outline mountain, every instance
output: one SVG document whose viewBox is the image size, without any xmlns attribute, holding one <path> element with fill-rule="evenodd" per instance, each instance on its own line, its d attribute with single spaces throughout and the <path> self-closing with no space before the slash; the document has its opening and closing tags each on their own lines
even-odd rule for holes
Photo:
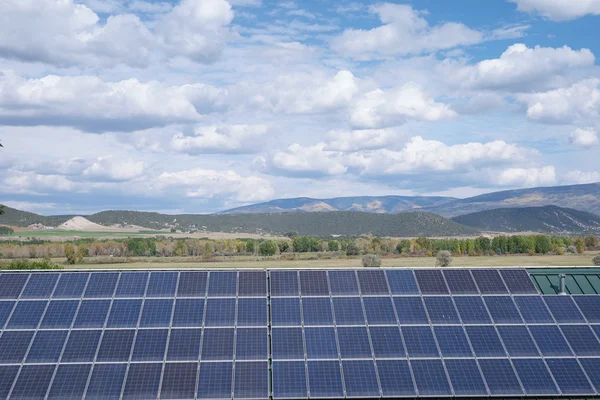
<svg viewBox="0 0 600 400">
<path fill-rule="evenodd" d="M 316 212 L 349 211 L 380 213 L 395 213 L 419 210 L 426 207 L 435 207 L 456 199 L 451 197 L 419 196 L 359 196 L 357 197 L 344 197 L 325 199 L 318 199 L 305 197 L 273 200 L 268 202 L 245 206 L 232 209 L 221 212 L 220 214 L 276 213 L 289 212 Z"/>
<path fill-rule="evenodd" d="M 600 216 L 587 212 L 554 206 L 543 206 L 539 207 L 506 208 L 484 211 L 458 216 L 451 219 L 455 222 L 475 228 L 487 231 L 512 232 L 522 232 L 529 231 L 547 233 L 574 232 L 581 233 L 600 233 Z"/>
<path fill-rule="evenodd" d="M 29 212 L 23 211 L 5 206 L 4 208 L 5 214 L 0 215 L 0 225 L 6 225 L 24 227 L 34 224 L 40 224 L 46 226 L 57 226 L 69 219 L 70 218 L 66 217 L 44 216 Z"/>
</svg>

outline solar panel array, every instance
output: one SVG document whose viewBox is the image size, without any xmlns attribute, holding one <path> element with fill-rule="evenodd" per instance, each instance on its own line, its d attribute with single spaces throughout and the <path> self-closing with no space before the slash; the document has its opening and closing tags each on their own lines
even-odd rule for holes
<svg viewBox="0 0 600 400">
<path fill-rule="evenodd" d="M 600 295 L 540 296 L 525 270 L 366 270 L 162 271 L 0 273 L 0 398 L 21 399 L 150 399 L 211 399 L 364 398 L 432 396 L 551 396 L 600 394 Z"/>
</svg>

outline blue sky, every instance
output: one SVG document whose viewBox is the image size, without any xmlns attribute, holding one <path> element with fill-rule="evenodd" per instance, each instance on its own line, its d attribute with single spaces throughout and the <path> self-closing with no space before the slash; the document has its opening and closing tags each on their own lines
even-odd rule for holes
<svg viewBox="0 0 600 400">
<path fill-rule="evenodd" d="M 464 197 L 503 189 L 599 182 L 600 73 L 597 56 L 600 52 L 600 0 L 458 0 L 422 0 L 383 2 L 348 1 L 194 0 L 168 1 L 128 0 L 3 0 L 0 7 L 0 123 L 0 203 L 44 214 L 89 213 L 109 209 L 204 213 L 282 197 L 325 197 L 366 195 L 445 195 Z"/>
</svg>

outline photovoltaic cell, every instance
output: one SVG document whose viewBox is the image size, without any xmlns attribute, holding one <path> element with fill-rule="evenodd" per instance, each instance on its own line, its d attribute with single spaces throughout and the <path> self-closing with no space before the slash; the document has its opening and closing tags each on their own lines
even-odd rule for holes
<svg viewBox="0 0 600 400">
<path fill-rule="evenodd" d="M 140 400 L 144 399 L 157 398 L 162 370 L 162 363 L 134 363 L 129 366 L 129 370 L 126 379 L 125 387 L 123 393 L 123 399 L 133 399 Z"/>
<path fill-rule="evenodd" d="M 235 298 L 222 298 L 218 299 L 210 298 L 207 301 L 205 322 L 205 326 L 210 327 L 230 326 L 234 326 L 235 320 L 235 312 L 236 302 Z"/>
<path fill-rule="evenodd" d="M 107 323 L 107 328 L 117 328 L 136 327 L 137 325 L 142 304 L 142 299 L 124 299 L 122 300 L 114 300 L 112 305 Z"/>
<path fill-rule="evenodd" d="M 47 304 L 47 301 L 21 301 L 18 302 L 6 327 L 8 329 L 35 329 L 39 324 Z"/>
<path fill-rule="evenodd" d="M 490 392 L 493 395 L 512 395 L 523 394 L 523 391 L 508 359 L 480 359 L 479 363 Z"/>
<path fill-rule="evenodd" d="M 179 286 L 178 284 L 177 295 L 179 297 L 205 297 L 206 293 L 206 285 L 207 281 L 208 273 L 203 271 L 182 271 L 180 273 Z"/>
<path fill-rule="evenodd" d="M 300 282 L 301 292 L 302 296 L 328 296 L 329 294 L 328 284 L 326 271 L 315 271 L 312 270 L 308 271 L 300 271 Z"/>
<path fill-rule="evenodd" d="M 183 299 L 179 298 L 176 300 L 172 326 L 175 327 L 201 327 L 203 322 L 204 310 L 204 299 Z"/>
<path fill-rule="evenodd" d="M 304 328 L 305 335 L 307 358 L 310 359 L 338 359 L 338 352 L 334 327 L 320 327 L 318 328 Z"/>
<path fill-rule="evenodd" d="M 491 320 L 481 297 L 469 296 L 460 296 L 458 297 L 454 297 L 455 304 L 462 320 L 463 324 L 491 324 Z"/>
<path fill-rule="evenodd" d="M 54 363 L 58 362 L 61 352 L 67 337 L 68 331 L 64 330 L 51 330 L 49 331 L 38 331 L 29 350 L 26 361 L 28 363 Z"/>
<path fill-rule="evenodd" d="M 543 356 L 571 356 L 572 354 L 567 343 L 564 339 L 558 327 L 557 326 L 543 325 L 531 325 L 529 328 Z"/>
<path fill-rule="evenodd" d="M 61 362 L 93 362 L 96 352 L 102 331 L 100 330 L 74 330 L 76 331 L 71 331 L 69 336 L 61 358 Z"/>
<path fill-rule="evenodd" d="M 409 357 L 439 357 L 438 350 L 430 327 L 412 326 L 403 326 L 402 331 L 407 351 Z"/>
<path fill-rule="evenodd" d="M 575 358 L 548 358 L 546 361 L 563 395 L 593 394 L 594 392 L 589 382 L 584 374 Z"/>
<path fill-rule="evenodd" d="M 26 283 L 29 276 L 29 274 L 24 274 L 18 273 L 13 274 L 7 273 L 2 273 L 0 276 L 0 299 L 17 299 Z"/>
<path fill-rule="evenodd" d="M 239 283 L 238 294 L 239 296 L 256 297 L 266 296 L 267 287 L 267 283 L 266 272 L 262 271 L 239 271 Z"/>
<path fill-rule="evenodd" d="M 576 356 L 596 356 L 600 355 L 600 343 L 599 343 L 590 327 L 586 325 L 561 325 L 560 328 L 574 352 Z"/>
<path fill-rule="evenodd" d="M 335 319 L 337 325 L 364 325 L 365 321 L 361 302 L 359 297 L 337 297 L 333 299 Z"/>
<path fill-rule="evenodd" d="M 526 357 L 528 356 L 539 357 L 539 353 L 526 327 L 524 326 L 498 326 L 497 328 L 510 357 Z"/>
<path fill-rule="evenodd" d="M 400 332 L 397 326 L 370 326 L 369 329 L 374 352 L 376 358 L 403 358 L 406 356 L 405 351 L 400 334 Z"/>
<path fill-rule="evenodd" d="M 99 328 L 103 327 L 106 321 L 108 312 L 111 302 L 110 300 L 85 300 L 81 302 L 73 327 L 78 328 Z"/>
<path fill-rule="evenodd" d="M 15 378 L 19 370 L 18 364 L 13 366 L 0 366 L 0 398 L 7 398 Z"/>
<path fill-rule="evenodd" d="M 302 298 L 302 305 L 304 320 L 304 325 L 308 326 L 315 325 L 313 326 L 326 325 L 333 325 L 333 318 L 331 308 L 330 297 L 316 297 L 314 298 Z"/>
<path fill-rule="evenodd" d="M 102 337 L 100 347 L 98 351 L 97 360 L 99 362 L 125 362 L 129 360 L 130 352 L 133 341 L 134 340 L 135 330 L 130 329 L 128 330 L 106 330 Z M 137 337 L 140 337 L 139 332 Z"/>
<path fill-rule="evenodd" d="M 170 335 L 168 347 L 167 358 L 168 361 L 193 361 L 199 359 L 200 345 L 202 330 L 200 329 L 172 329 Z"/>
<path fill-rule="evenodd" d="M 55 365 L 27 365 L 23 366 L 15 383 L 11 396 L 14 399 L 44 399 L 54 372 Z"/>
<path fill-rule="evenodd" d="M 117 282 L 119 278 L 119 273 L 92 273 L 88 283 L 84 294 L 84 298 L 112 298 L 114 293 Z"/>
<path fill-rule="evenodd" d="M 523 322 L 519 313 L 510 296 L 484 296 L 484 300 L 491 315 L 495 323 L 498 324 L 522 323 Z"/>
<path fill-rule="evenodd" d="M 236 360 L 264 360 L 268 359 L 268 333 L 266 328 L 238 328 L 236 334 Z"/>
<path fill-rule="evenodd" d="M 219 362 L 215 363 L 200 363 L 200 366 L 197 397 L 201 399 L 230 399 L 232 396 L 232 383 L 233 371 L 232 362 Z"/>
<path fill-rule="evenodd" d="M 127 364 L 95 364 L 86 393 L 86 400 L 117 400 L 120 398 L 122 386 L 127 368 Z"/>
<path fill-rule="evenodd" d="M 558 323 L 576 323 L 580 322 L 582 323 L 586 322 L 585 320 L 577 308 L 573 300 L 570 296 L 544 296 L 544 300 L 554 317 Z"/>
<path fill-rule="evenodd" d="M 276 399 L 293 398 L 291 399 L 307 397 L 306 374 L 305 363 L 302 361 L 275 361 L 273 364 L 273 397 Z"/>
<path fill-rule="evenodd" d="M 400 324 L 430 324 L 422 301 L 420 297 L 394 297 L 394 301 Z"/>
<path fill-rule="evenodd" d="M 38 298 L 49 298 L 53 292 L 54 288 L 60 274 L 50 273 L 33 273 L 30 277 L 21 295 L 21 299 Z"/>
<path fill-rule="evenodd" d="M 540 296 L 516 296 L 514 300 L 526 323 L 550 323 L 554 322 L 552 316 L 545 305 L 545 304 Z"/>
<path fill-rule="evenodd" d="M 343 397 L 344 394 L 343 389 L 340 368 L 338 361 L 308 361 L 309 386 L 310 396 L 315 398 L 338 397 Z"/>
<path fill-rule="evenodd" d="M 472 357 L 473 355 L 466 336 L 461 326 L 435 326 L 434 331 L 441 353 L 443 357 Z"/>
<path fill-rule="evenodd" d="M 493 326 L 466 326 L 467 333 L 476 356 L 479 357 L 504 357 L 506 354 L 501 342 Z"/>
<path fill-rule="evenodd" d="M 201 355 L 201 359 L 204 361 L 211 360 L 232 360 L 234 348 L 234 328 L 210 328 L 204 330 Z"/>
<path fill-rule="evenodd" d="M 591 323 L 600 323 L 600 296 L 574 296 L 575 301 L 584 315 L 587 320 Z"/>
<path fill-rule="evenodd" d="M 478 290 L 476 285 L 469 271 L 467 270 L 444 270 L 443 273 L 451 293 L 454 294 L 478 294 Z"/>
<path fill-rule="evenodd" d="M 595 387 L 597 392 L 600 391 L 600 358 L 581 358 L 580 361 L 585 371 Z"/>
<path fill-rule="evenodd" d="M 278 296 L 299 296 L 299 286 L 297 272 L 295 271 L 270 271 L 270 282 L 271 296 L 277 297 Z"/>
<path fill-rule="evenodd" d="M 237 326 L 266 326 L 268 317 L 267 312 L 267 302 L 265 298 L 238 298 Z"/>
<path fill-rule="evenodd" d="M 419 290 L 418 288 L 412 271 L 406 270 L 387 270 L 386 273 L 388 281 L 391 291 L 393 295 L 419 294 Z"/>
<path fill-rule="evenodd" d="M 271 318 L 273 326 L 300 326 L 301 322 L 300 303 L 299 298 L 273 298 L 271 301 Z"/>
<path fill-rule="evenodd" d="M 338 339 L 341 357 L 344 358 L 372 358 L 372 355 L 367 332 L 366 327 L 342 327 L 337 329 Z"/>
<path fill-rule="evenodd" d="M 235 297 L 237 289 L 237 272 L 212 272 L 209 274 L 208 293 L 208 297 Z"/>
<path fill-rule="evenodd" d="M 488 393 L 477 365 L 476 361 L 472 359 L 446 359 L 445 362 L 446 368 L 455 394 L 461 396 L 487 396 Z"/>
<path fill-rule="evenodd" d="M 48 306 L 39 328 L 45 329 L 56 328 L 70 328 L 73 322 L 74 317 L 79 305 L 79 300 L 54 300 L 49 302 Z"/>
<path fill-rule="evenodd" d="M 518 375 L 525 390 L 528 395 L 547 395 L 558 394 L 558 391 L 546 366 L 542 359 L 513 359 L 513 363 Z"/>
<path fill-rule="evenodd" d="M 342 366 L 344 373 L 344 379 L 347 397 L 379 397 L 379 387 L 373 361 L 371 360 L 345 360 L 342 362 Z"/>
<path fill-rule="evenodd" d="M 122 298 L 143 297 L 146 289 L 149 273 L 145 272 L 122 272 L 119 280 L 115 295 L 115 297 Z"/>
<path fill-rule="evenodd" d="M 234 398 L 247 399 L 266 399 L 269 397 L 268 392 L 269 391 L 268 384 L 268 363 L 255 361 L 251 362 L 236 362 L 234 367 L 235 375 Z"/>
<path fill-rule="evenodd" d="M 473 276 L 479 288 L 481 294 L 503 294 L 508 292 L 497 270 L 471 270 Z"/>
<path fill-rule="evenodd" d="M 146 292 L 146 297 L 173 297 L 175 293 L 177 284 L 178 274 L 177 272 L 151 272 Z"/>
<path fill-rule="evenodd" d="M 440 270 L 416 270 L 414 272 L 419 286 L 422 294 L 448 294 L 449 292 L 441 272 Z"/>
<path fill-rule="evenodd" d="M 17 302 L 11 301 L 0 301 L 0 329 L 2 329 L 8 319 L 13 308 L 16 303 Z"/>
<path fill-rule="evenodd" d="M 429 396 L 438 395 L 443 396 L 452 394 L 443 365 L 441 360 L 412 360 L 411 364 L 417 388 L 420 396 Z"/>
<path fill-rule="evenodd" d="M 167 327 L 170 325 L 173 305 L 173 299 L 145 299 L 143 307 L 139 327 Z"/>
<path fill-rule="evenodd" d="M 278 360 L 283 360 L 304 359 L 304 350 L 302 332 L 302 328 L 273 328 L 271 340 L 272 354 L 273 359 Z"/>
<path fill-rule="evenodd" d="M 371 325 L 396 325 L 397 323 L 396 317 L 393 306 L 392 299 L 388 296 L 383 297 L 363 297 L 363 301 L 368 324 Z"/>
<path fill-rule="evenodd" d="M 25 355 L 34 333 L 33 331 L 5 331 L 0 338 L 0 363 L 21 363 Z"/>
<path fill-rule="evenodd" d="M 460 321 L 451 298 L 449 297 L 423 297 L 430 320 L 432 324 L 459 324 Z"/>
<path fill-rule="evenodd" d="M 164 370 L 160 398 L 163 399 L 194 399 L 195 395 L 196 380 L 198 368 L 198 363 L 166 363 Z"/>
<path fill-rule="evenodd" d="M 336 295 L 358 295 L 359 293 L 356 277 L 354 271 L 328 271 L 329 280 L 331 289 L 331 294 L 335 296 Z"/>
<path fill-rule="evenodd" d="M 378 360 L 376 361 L 381 388 L 384 397 L 406 397 L 415 395 L 415 388 L 407 361 L 403 360 Z"/>
<path fill-rule="evenodd" d="M 520 269 L 522 270 L 501 270 L 500 272 L 509 290 L 513 294 L 537 294 L 538 292 L 530 278 L 526 270 Z"/>
<path fill-rule="evenodd" d="M 388 295 L 390 294 L 387 283 L 385 274 L 383 270 L 359 270 L 357 272 L 360 285 L 360 288 L 362 295 Z"/>
<path fill-rule="evenodd" d="M 135 344 L 132 356 L 132 361 L 162 361 L 164 358 L 166 345 L 167 341 L 168 331 L 167 329 L 147 329 L 143 330 L 138 330 L 135 340 Z"/>
<path fill-rule="evenodd" d="M 55 289 L 53 294 L 53 298 L 80 298 L 83 294 L 84 289 L 86 285 L 89 275 L 89 273 L 61 273 L 58 283 Z"/>
<path fill-rule="evenodd" d="M 47 398 L 49 399 L 66 400 L 76 400 L 82 398 L 85 390 L 90 370 L 91 370 L 91 364 L 63 364 L 58 366 L 54 379 Z"/>
</svg>

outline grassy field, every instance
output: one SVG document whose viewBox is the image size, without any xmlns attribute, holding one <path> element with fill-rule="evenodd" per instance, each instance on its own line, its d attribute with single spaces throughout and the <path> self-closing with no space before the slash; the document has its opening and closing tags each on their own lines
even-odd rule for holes
<svg viewBox="0 0 600 400">
<path fill-rule="evenodd" d="M 34 230 L 32 231 L 15 231 L 10 237 L 14 236 L 21 237 L 31 237 L 43 239 L 49 237 L 59 237 L 63 238 L 74 237 L 90 238 L 113 237 L 125 237 L 141 235 L 167 235 L 171 232 L 146 230 L 134 232 L 124 232 L 96 231 L 98 232 L 88 231 L 62 230 Z"/>
<path fill-rule="evenodd" d="M 217 269 L 242 268 L 352 268 L 361 267 L 361 258 L 295 260 L 240 258 L 215 259 L 209 262 L 180 257 L 178 258 L 158 258 L 136 259 L 129 262 L 110 262 L 104 257 L 100 263 L 94 264 L 94 258 L 87 258 L 85 264 L 64 267 L 67 268 L 120 269 L 136 268 L 143 269 L 158 268 L 162 269 L 173 268 L 213 268 Z M 481 267 L 522 266 L 592 266 L 591 260 L 595 254 L 588 254 L 555 256 L 551 255 L 529 256 L 525 255 L 505 256 L 458 257 L 453 259 L 452 267 Z M 382 267 L 435 267 L 435 261 L 434 257 L 410 258 L 399 257 L 395 258 L 383 258 Z"/>
</svg>

